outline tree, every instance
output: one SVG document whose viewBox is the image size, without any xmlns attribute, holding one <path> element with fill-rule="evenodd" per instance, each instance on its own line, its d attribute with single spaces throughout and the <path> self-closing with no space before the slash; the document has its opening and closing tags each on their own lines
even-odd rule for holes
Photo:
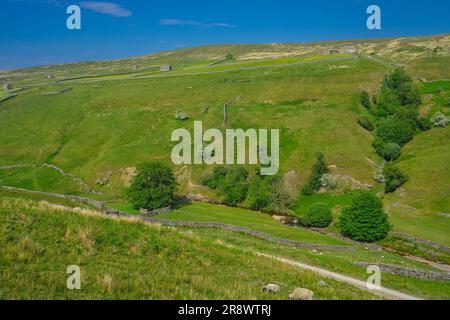
<svg viewBox="0 0 450 320">
<path fill-rule="evenodd" d="M 363 192 L 352 200 L 351 206 L 344 208 L 339 218 L 338 225 L 342 234 L 343 235 L 357 241 L 368 242 L 373 242 L 385 238 L 390 228 L 387 215 L 384 211 L 382 201 L 374 195 L 368 192 Z"/>
<path fill-rule="evenodd" d="M 268 208 L 271 204 L 272 200 L 271 181 L 271 177 L 267 176 L 263 176 L 255 175 L 249 179 L 247 197 L 245 201 L 245 206 L 253 210 L 262 210 Z"/>
<path fill-rule="evenodd" d="M 302 192 L 303 194 L 308 195 L 309 195 L 319 190 L 321 186 L 321 182 L 320 180 L 323 175 L 329 172 L 329 171 L 324 160 L 324 155 L 321 153 L 317 153 L 316 158 L 316 162 L 314 166 L 313 167 L 312 172 L 307 184 L 303 187 Z"/>
<path fill-rule="evenodd" d="M 302 223 L 309 227 L 318 227 L 323 228 L 329 226 L 332 221 L 332 214 L 330 209 L 328 205 L 324 203 L 316 203 L 309 207 L 302 221 Z"/>
<path fill-rule="evenodd" d="M 408 142 L 413 138 L 414 134 L 414 128 L 411 128 L 408 122 L 403 120 L 391 117 L 382 122 L 378 128 L 376 133 L 378 137 L 379 137 L 385 142 L 392 142 L 396 143 L 401 146 L 405 145 Z"/>
<path fill-rule="evenodd" d="M 177 186 L 177 182 L 171 168 L 159 162 L 149 162 L 141 165 L 138 169 L 138 173 L 134 178 L 130 186 L 127 191 L 127 195 L 134 205 L 135 209 L 140 209 L 153 210 L 169 206 L 173 200 Z"/>
<path fill-rule="evenodd" d="M 398 90 L 403 84 L 408 83 L 412 83 L 412 79 L 406 73 L 404 69 L 405 68 L 396 68 L 394 71 L 386 74 L 383 80 L 382 88 L 387 88 L 395 90 Z"/>
<path fill-rule="evenodd" d="M 234 56 L 230 53 L 228 53 L 225 57 L 226 60 L 234 60 Z"/>
<path fill-rule="evenodd" d="M 240 166 L 219 166 L 214 168 L 213 173 L 207 176 L 202 179 L 202 184 L 207 186 L 216 191 L 219 196 L 225 204 L 234 206 L 244 201 L 247 195 L 248 187 L 247 179 L 248 173 L 244 167 Z"/>
<path fill-rule="evenodd" d="M 391 161 L 396 159 L 400 156 L 401 152 L 401 148 L 397 143 L 393 142 L 388 142 L 390 143 L 385 144 L 383 148 L 382 155 L 385 160 Z"/>
<path fill-rule="evenodd" d="M 399 168 L 392 164 L 387 164 L 383 170 L 383 174 L 385 182 L 385 193 L 389 193 L 393 192 L 398 188 L 408 181 L 408 176 L 404 173 Z"/>
<path fill-rule="evenodd" d="M 431 121 L 431 123 L 436 127 L 446 127 L 447 123 L 448 125 L 449 119 L 441 112 L 437 112 L 432 116 Z"/>
<path fill-rule="evenodd" d="M 271 187 L 271 211 L 286 214 L 288 211 L 288 207 L 292 200 L 290 194 L 286 190 L 284 182 L 283 177 L 279 175 L 275 175 L 277 176 L 270 177 L 271 183 L 270 181 Z"/>
<path fill-rule="evenodd" d="M 360 96 L 360 101 L 361 105 L 368 109 L 370 109 L 371 104 L 370 101 L 370 96 L 368 92 L 364 90 L 362 90 Z"/>
</svg>

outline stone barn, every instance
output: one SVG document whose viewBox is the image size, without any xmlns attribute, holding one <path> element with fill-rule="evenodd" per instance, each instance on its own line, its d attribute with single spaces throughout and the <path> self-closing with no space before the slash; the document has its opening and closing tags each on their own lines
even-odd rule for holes
<svg viewBox="0 0 450 320">
<path fill-rule="evenodd" d="M 13 89 L 14 88 L 12 84 L 9 82 L 7 82 L 3 85 L 3 89 L 7 92 Z"/>
<path fill-rule="evenodd" d="M 161 66 L 160 67 L 160 71 L 161 71 L 165 72 L 170 71 L 172 70 L 172 66 L 170 65 L 163 65 Z"/>
<path fill-rule="evenodd" d="M 356 53 L 356 49 L 352 46 L 347 46 L 349 47 L 345 47 L 345 53 L 349 54 L 353 54 Z"/>
<path fill-rule="evenodd" d="M 330 55 L 337 54 L 341 53 L 340 52 L 340 50 L 338 49 L 330 49 L 329 52 Z"/>
</svg>

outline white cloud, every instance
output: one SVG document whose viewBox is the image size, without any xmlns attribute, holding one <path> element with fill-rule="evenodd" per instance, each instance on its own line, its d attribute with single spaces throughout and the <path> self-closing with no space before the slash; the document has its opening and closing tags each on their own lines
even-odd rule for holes
<svg viewBox="0 0 450 320">
<path fill-rule="evenodd" d="M 198 21 L 193 20 L 171 19 L 161 19 L 159 22 L 160 25 L 167 26 L 188 26 L 209 27 L 218 27 L 233 28 L 237 26 L 227 23 L 220 22 L 212 23 L 206 23 Z"/>
<path fill-rule="evenodd" d="M 109 2 L 86 1 L 82 1 L 84 2 L 80 2 L 80 6 L 85 9 L 91 10 L 98 13 L 110 15 L 116 17 L 128 17 L 132 15 L 132 12 L 129 10 L 124 8 L 120 5 L 115 3 Z"/>
</svg>

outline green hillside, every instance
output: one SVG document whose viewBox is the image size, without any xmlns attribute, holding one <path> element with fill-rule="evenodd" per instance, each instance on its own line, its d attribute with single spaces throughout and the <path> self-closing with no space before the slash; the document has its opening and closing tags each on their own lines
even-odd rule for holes
<svg viewBox="0 0 450 320">
<path fill-rule="evenodd" d="M 376 132 L 364 129 L 357 121 L 366 116 L 378 127 L 382 121 L 360 104 L 361 90 L 367 90 L 371 96 L 379 94 L 384 75 L 401 65 L 412 78 L 422 100 L 418 108 L 420 119 L 429 120 L 437 112 L 450 116 L 450 34 L 437 36 L 288 44 L 203 46 L 118 60 L 57 65 L 0 72 L 0 82 L 6 79 L 14 85 L 16 97 L 2 101 L 9 93 L 0 91 L 0 185 L 33 190 L 85 196 L 106 201 L 112 207 L 135 214 L 140 213 L 126 201 L 124 192 L 142 162 L 157 160 L 171 166 L 179 183 L 178 195 L 198 200 L 219 201 L 214 190 L 202 185 L 202 179 L 214 169 L 207 165 L 174 166 L 171 161 L 171 134 L 177 127 L 193 131 L 194 121 L 202 120 L 204 129 L 215 128 L 225 131 L 223 105 L 239 96 L 239 100 L 229 107 L 227 128 L 280 129 L 280 173 L 293 200 L 288 213 L 293 217 L 303 217 L 312 203 L 323 202 L 331 206 L 334 222 L 320 233 L 306 229 L 284 226 L 269 215 L 250 210 L 196 202 L 184 204 L 162 218 L 174 220 L 224 223 L 256 230 L 275 237 L 319 245 L 356 245 L 356 251 L 351 253 L 327 252 L 323 254 L 269 243 L 240 234 L 210 229 L 152 227 L 59 212 L 44 206 L 12 199 L 20 197 L 56 202 L 51 199 L 0 190 L 2 232 L 13 238 L 3 237 L 2 278 L 8 284 L 0 294 L 0 298 L 49 298 L 46 286 L 54 288 L 54 298 L 274 298 L 260 292 L 260 286 L 275 273 L 286 286 L 278 298 L 285 298 L 288 288 L 298 283 L 314 287 L 317 277 L 309 274 L 298 276 L 298 271 L 219 245 L 214 241 L 252 251 L 256 250 L 316 265 L 364 280 L 365 268 L 355 265 L 360 261 L 392 264 L 427 270 L 446 269 L 450 260 L 448 254 L 450 222 L 450 127 L 432 127 L 428 130 L 417 130 L 394 162 L 408 176 L 409 180 L 393 193 L 383 194 L 383 184 L 375 181 L 374 174 L 383 161 L 372 145 Z M 336 221 L 340 212 L 362 188 L 381 196 L 394 233 L 378 244 L 385 247 L 379 253 L 332 235 L 338 231 Z M 65 274 L 54 273 L 68 262 L 56 254 L 48 264 L 49 248 L 66 253 L 89 269 L 89 290 L 77 296 L 61 287 Z M 326 164 L 346 185 L 333 191 L 322 191 L 307 196 L 300 192 L 308 180 L 318 152 L 323 153 Z M 413 279 L 396 275 L 386 275 L 392 288 L 426 298 L 449 298 L 445 282 Z M 318 288 L 318 298 L 363 298 L 356 290 L 345 289 L 342 294 Z M 24 289 L 35 281 L 24 274 L 36 274 L 39 268 L 49 269 L 49 274 L 38 279 L 39 289 L 34 293 Z M 132 264 L 136 275 L 151 270 L 144 280 L 136 279 L 126 288 L 127 264 Z M 204 279 L 187 277 L 197 271 L 203 260 L 211 267 Z M 134 293 L 133 288 L 158 279 L 155 288 Z M 245 266 L 242 283 L 233 282 L 241 260 Z M 23 281 L 15 284 L 12 269 L 24 275 Z M 405 254 L 432 261 L 421 263 L 405 258 Z M 173 71 L 163 72 L 159 69 L 162 64 L 172 64 Z M 421 241 L 397 239 L 398 233 Z M 341 54 L 329 55 L 329 49 L 342 49 Z M 57 226 L 46 236 L 45 225 Z M 175 118 L 180 112 L 189 118 L 183 121 Z M 342 48 L 353 47 L 357 53 L 349 54 Z M 68 243 L 58 244 L 57 240 L 67 236 Z M 35 220 L 39 222 L 34 231 L 29 228 Z M 55 201 L 73 207 L 77 204 Z M 227 284 L 219 289 L 216 282 Z M 257 166 L 247 166 L 253 173 Z M 128 249 L 137 246 L 136 254 Z M 98 263 L 104 269 L 94 270 Z M 148 260 L 157 262 L 149 267 Z"/>
<path fill-rule="evenodd" d="M 313 273 L 296 269 L 271 260 L 199 238 L 194 235 L 167 228 L 99 217 L 95 212 L 86 211 L 82 214 L 55 208 L 47 204 L 20 200 L 0 199 L 0 280 L 2 284 L 0 291 L 0 299 L 285 299 L 295 287 L 306 287 L 314 290 L 316 299 L 371 299 L 375 296 L 350 286 L 328 279 L 329 288 L 318 285 L 321 278 Z M 70 265 L 78 265 L 81 270 L 81 291 L 66 289 L 66 268 Z M 280 283 L 280 293 L 264 293 L 261 288 L 268 283 Z"/>
</svg>

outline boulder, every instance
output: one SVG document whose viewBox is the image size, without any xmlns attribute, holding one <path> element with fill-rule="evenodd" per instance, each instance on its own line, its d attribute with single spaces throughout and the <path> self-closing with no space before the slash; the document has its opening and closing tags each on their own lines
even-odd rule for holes
<svg viewBox="0 0 450 320">
<path fill-rule="evenodd" d="M 263 287 L 263 291 L 266 292 L 271 292 L 276 293 L 274 292 L 279 292 L 280 288 L 278 285 L 274 284 L 267 284 L 267 285 Z"/>
<path fill-rule="evenodd" d="M 302 288 L 297 288 L 290 294 L 289 295 L 289 299 L 292 300 L 313 300 L 314 292 L 308 289 Z"/>
<path fill-rule="evenodd" d="M 322 280 L 318 282 L 318 285 L 321 286 L 329 286 L 328 283 Z"/>
</svg>

